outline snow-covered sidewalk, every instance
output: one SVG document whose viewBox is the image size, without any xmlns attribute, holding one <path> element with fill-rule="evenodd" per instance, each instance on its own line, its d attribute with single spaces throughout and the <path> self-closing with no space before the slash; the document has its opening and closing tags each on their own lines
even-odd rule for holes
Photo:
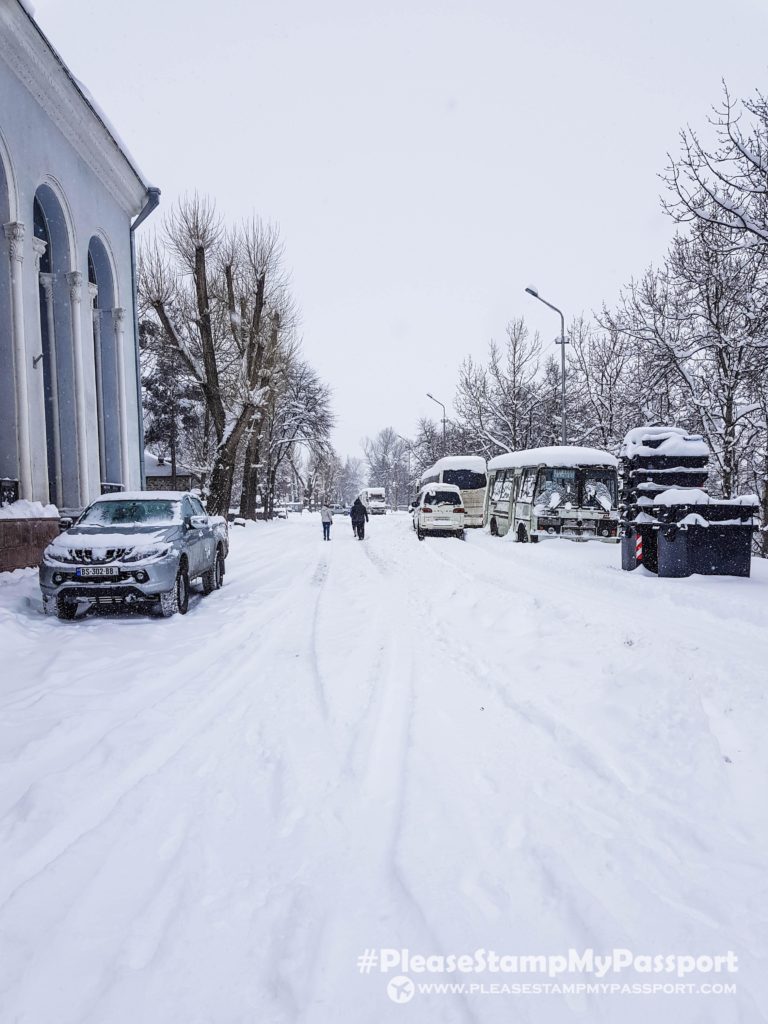
<svg viewBox="0 0 768 1024">
<path fill-rule="evenodd" d="M 766 1020 L 766 869 L 768 858 L 766 667 L 768 660 L 768 564 L 755 561 L 752 579 L 660 580 L 642 573 L 622 574 L 616 546 L 563 544 L 516 545 L 472 531 L 466 541 L 416 540 L 404 515 L 373 519 L 365 543 L 354 542 L 348 521 L 337 518 L 331 544 L 322 543 L 319 520 L 307 516 L 234 530 L 225 587 L 171 620 L 109 614 L 67 624 L 41 616 L 33 571 L 0 576 L 0 761 L 0 1021 L 21 1024 L 244 1024 L 411 1021 L 428 1022 L 757 1022 Z M 738 975 L 685 978 L 689 982 L 736 982 L 735 995 L 686 995 L 417 993 L 408 1005 L 395 1005 L 385 988 L 397 971 L 358 973 L 357 956 L 380 946 L 427 954 L 465 954 L 480 948 L 518 955 L 626 948 L 639 953 L 738 954 Z M 486 985 L 550 980 L 516 975 L 411 975 L 412 980 Z M 568 984 L 596 980 L 568 974 Z"/>
</svg>

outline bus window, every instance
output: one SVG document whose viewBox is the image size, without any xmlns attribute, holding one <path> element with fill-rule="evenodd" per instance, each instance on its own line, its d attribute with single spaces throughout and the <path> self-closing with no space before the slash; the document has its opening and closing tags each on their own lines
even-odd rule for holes
<svg viewBox="0 0 768 1024">
<path fill-rule="evenodd" d="M 499 501 L 505 504 L 509 502 L 513 481 L 513 473 L 509 472 L 505 474 L 505 478 L 500 492 Z"/>
<path fill-rule="evenodd" d="M 485 488 L 486 484 L 486 477 L 484 473 L 478 473 L 468 469 L 450 469 L 442 471 L 442 483 L 449 483 L 458 486 L 460 490 L 476 490 Z"/>
<path fill-rule="evenodd" d="M 494 479 L 494 483 L 491 497 L 494 502 L 499 501 L 503 485 L 507 474 L 503 471 L 498 473 L 497 473 Z"/>
<path fill-rule="evenodd" d="M 551 509 L 570 503 L 573 507 L 578 505 L 577 488 L 577 472 L 575 468 L 561 467 L 548 467 L 541 470 L 536 490 L 535 505 Z"/>
<path fill-rule="evenodd" d="M 529 468 L 525 470 L 522 478 L 518 500 L 524 502 L 530 502 L 533 497 L 534 489 L 537 473 L 537 468 Z"/>
</svg>

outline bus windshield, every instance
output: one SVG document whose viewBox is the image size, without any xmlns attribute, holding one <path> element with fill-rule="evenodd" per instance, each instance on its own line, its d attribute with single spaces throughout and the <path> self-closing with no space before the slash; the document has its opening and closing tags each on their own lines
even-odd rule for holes
<svg viewBox="0 0 768 1024">
<path fill-rule="evenodd" d="M 609 469 L 595 468 L 590 467 L 583 470 L 582 506 L 586 508 L 602 509 L 607 512 L 616 507 L 617 499 L 617 476 L 615 471 Z"/>
<path fill-rule="evenodd" d="M 534 504 L 545 509 L 553 509 L 559 506 L 569 504 L 574 507 L 578 503 L 577 492 L 577 472 L 575 468 L 565 467 L 548 467 L 539 472 L 534 500 Z"/>
<path fill-rule="evenodd" d="M 617 476 L 614 470 L 601 467 L 548 467 L 541 470 L 538 475 L 534 503 L 539 509 L 552 510 L 559 507 L 582 508 L 607 512 L 616 507 L 617 497 Z"/>
<path fill-rule="evenodd" d="M 452 469 L 450 470 L 444 470 L 442 474 L 442 483 L 451 484 L 457 486 L 462 490 L 473 490 L 486 488 L 486 474 L 474 472 L 468 469 Z"/>
</svg>

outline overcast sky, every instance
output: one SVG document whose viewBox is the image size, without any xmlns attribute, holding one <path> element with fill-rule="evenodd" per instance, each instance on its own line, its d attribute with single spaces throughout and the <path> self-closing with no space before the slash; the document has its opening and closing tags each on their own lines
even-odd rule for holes
<svg viewBox="0 0 768 1024">
<path fill-rule="evenodd" d="M 768 6 L 756 0 L 644 0 L 643 4 L 616 0 L 393 0 L 376 4 L 361 0 L 34 0 L 38 20 L 74 73 L 86 84 L 117 128 L 148 179 L 162 189 L 164 205 L 194 188 L 212 195 L 228 219 L 256 213 L 280 224 L 302 318 L 305 353 L 334 389 L 338 451 L 358 455 L 360 440 L 387 425 L 411 434 L 420 415 L 440 415 L 424 392 L 452 403 L 458 366 L 467 353 L 482 357 L 491 337 L 501 338 L 508 319 L 523 314 L 549 343 L 559 330 L 557 317 L 523 293 L 529 282 L 570 316 L 614 300 L 622 284 L 663 253 L 672 228 L 658 208 L 659 173 L 683 123 L 702 125 L 725 77 L 735 95 L 766 87 Z"/>
</svg>

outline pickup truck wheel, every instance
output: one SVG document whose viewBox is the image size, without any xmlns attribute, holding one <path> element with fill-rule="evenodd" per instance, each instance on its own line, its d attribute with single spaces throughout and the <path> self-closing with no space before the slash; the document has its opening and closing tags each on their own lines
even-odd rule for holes
<svg viewBox="0 0 768 1024">
<path fill-rule="evenodd" d="M 60 620 L 71 621 L 75 619 L 78 606 L 76 601 L 70 601 L 61 596 L 56 599 L 56 615 Z"/>
<path fill-rule="evenodd" d="M 221 549 L 218 547 L 215 557 L 213 566 L 202 575 L 202 588 L 203 594 L 207 596 L 214 591 L 221 588 L 223 581 L 223 559 Z"/>
<path fill-rule="evenodd" d="M 188 611 L 189 601 L 189 580 L 186 566 L 181 566 L 177 574 L 173 590 L 160 594 L 160 606 L 163 617 L 170 617 L 177 612 L 183 615 Z"/>
</svg>

